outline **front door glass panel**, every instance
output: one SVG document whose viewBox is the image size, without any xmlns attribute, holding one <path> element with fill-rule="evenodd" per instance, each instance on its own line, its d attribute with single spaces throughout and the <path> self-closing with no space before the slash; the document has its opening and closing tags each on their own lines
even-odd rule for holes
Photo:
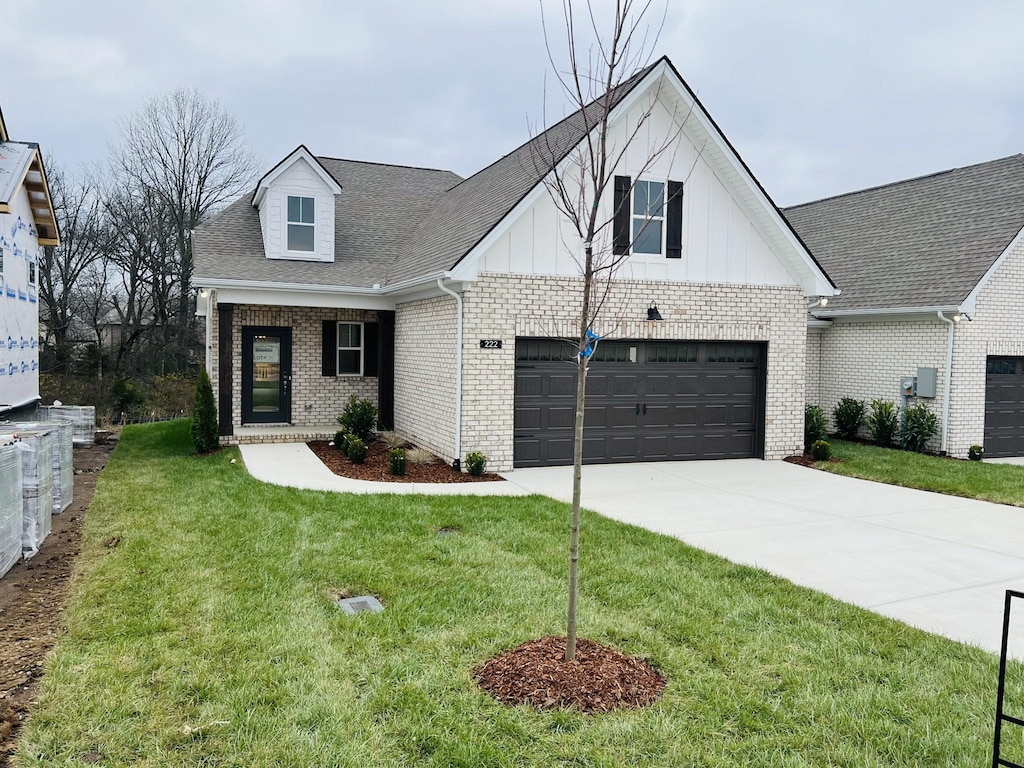
<svg viewBox="0 0 1024 768">
<path fill-rule="evenodd" d="M 281 411 L 281 341 L 278 337 L 256 335 L 252 342 L 252 409 L 255 414 Z"/>
</svg>

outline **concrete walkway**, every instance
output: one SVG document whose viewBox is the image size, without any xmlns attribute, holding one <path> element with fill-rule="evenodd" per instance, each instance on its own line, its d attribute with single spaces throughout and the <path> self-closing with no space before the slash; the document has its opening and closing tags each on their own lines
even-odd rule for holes
<svg viewBox="0 0 1024 768">
<path fill-rule="evenodd" d="M 584 506 L 612 518 L 666 534 L 739 563 L 752 565 L 844 600 L 941 635 L 999 652 L 1004 592 L 1008 587 L 1024 591 L 1024 509 L 847 478 L 782 462 L 735 460 L 591 466 L 584 468 Z M 571 467 L 515 470 L 506 477 L 525 490 L 569 502 L 571 495 Z M 1011 654 L 1024 659 L 1024 601 L 1016 601 L 1012 636 Z"/>
<path fill-rule="evenodd" d="M 239 448 L 247 470 L 254 478 L 271 484 L 305 489 L 348 493 L 369 494 L 488 495 L 527 495 L 527 491 L 507 481 L 452 483 L 448 484 L 385 482 L 366 481 L 338 476 L 326 467 L 305 443 L 243 444 Z"/>
</svg>

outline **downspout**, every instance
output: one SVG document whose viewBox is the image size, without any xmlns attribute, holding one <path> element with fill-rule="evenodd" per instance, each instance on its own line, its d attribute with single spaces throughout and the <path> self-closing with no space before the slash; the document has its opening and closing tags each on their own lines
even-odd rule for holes
<svg viewBox="0 0 1024 768">
<path fill-rule="evenodd" d="M 462 391 L 463 369 L 463 301 L 461 295 L 445 286 L 442 278 L 437 278 L 437 285 L 440 290 L 454 298 L 456 302 L 457 318 L 456 378 L 455 393 L 455 457 L 452 464 L 453 469 L 458 471 L 461 467 Z"/>
<path fill-rule="evenodd" d="M 953 357 L 955 321 L 949 318 L 948 319 L 941 310 L 937 312 L 938 318 L 948 324 L 948 333 L 946 359 L 946 383 L 942 413 L 942 426 L 940 455 L 947 455 L 948 428 L 952 383 L 952 361 Z"/>
</svg>

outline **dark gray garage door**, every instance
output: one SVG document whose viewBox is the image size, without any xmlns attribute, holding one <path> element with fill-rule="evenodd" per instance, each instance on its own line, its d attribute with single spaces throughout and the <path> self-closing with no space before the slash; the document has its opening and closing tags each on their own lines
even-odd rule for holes
<svg viewBox="0 0 1024 768">
<path fill-rule="evenodd" d="M 721 343 L 616 341 L 600 343 L 588 370 L 584 441 L 584 462 L 593 463 L 758 457 L 763 455 L 764 346 L 756 343 Z M 514 466 L 523 467 L 572 464 L 576 369 L 572 344 L 554 340 L 517 339 L 516 349 Z"/>
<path fill-rule="evenodd" d="M 989 356 L 987 361 L 985 426 L 984 433 L 984 446 L 986 457 L 1024 456 L 1024 357 L 1001 357 Z"/>
</svg>

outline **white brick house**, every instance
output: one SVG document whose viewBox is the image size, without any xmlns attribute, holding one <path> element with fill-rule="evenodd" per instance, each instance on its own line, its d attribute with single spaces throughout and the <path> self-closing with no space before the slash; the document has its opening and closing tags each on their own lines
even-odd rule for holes
<svg viewBox="0 0 1024 768">
<path fill-rule="evenodd" d="M 261 179 L 256 190 L 195 231 L 195 285 L 207 326 L 207 362 L 219 400 L 222 442 L 265 439 L 276 424 L 327 432 L 351 393 L 377 401 L 381 423 L 453 463 L 476 449 L 485 453 L 493 470 L 567 462 L 574 352 L 563 340 L 576 334 L 581 282 L 568 229 L 542 183 L 548 170 L 583 140 L 592 123 L 588 106 L 466 180 L 446 171 L 317 157 L 301 146 Z M 645 131 L 615 169 L 617 192 L 601 202 L 609 219 L 618 211 L 631 255 L 595 328 L 603 338 L 588 374 L 587 460 L 592 462 L 741 457 L 780 458 L 802 447 L 807 303 L 838 292 L 668 60 L 663 58 L 614 91 L 610 141 L 621 144 L 650 109 Z M 658 136 L 674 136 L 674 145 L 650 167 L 643 167 Z M 553 154 L 546 168 L 537 162 L 542 149 Z M 649 234 L 642 244 L 629 230 Z M 657 202 L 642 206 L 639 194 Z"/>
<path fill-rule="evenodd" d="M 807 336 L 807 403 L 820 405 L 829 413 L 841 397 L 901 402 L 900 378 L 917 375 L 919 368 L 936 369 L 937 385 L 933 396 L 908 398 L 909 405 L 923 403 L 940 418 L 941 431 L 932 448 L 963 458 L 971 445 L 983 445 L 987 456 L 1024 456 L 1024 156 L 1014 156 L 788 208 L 785 216 L 842 288 L 843 294 L 814 310 Z"/>
<path fill-rule="evenodd" d="M 39 266 L 42 247 L 59 245 L 59 236 L 40 150 L 37 144 L 10 140 L 3 117 L 0 112 L 0 417 L 25 408 L 34 408 L 39 399 Z"/>
</svg>

